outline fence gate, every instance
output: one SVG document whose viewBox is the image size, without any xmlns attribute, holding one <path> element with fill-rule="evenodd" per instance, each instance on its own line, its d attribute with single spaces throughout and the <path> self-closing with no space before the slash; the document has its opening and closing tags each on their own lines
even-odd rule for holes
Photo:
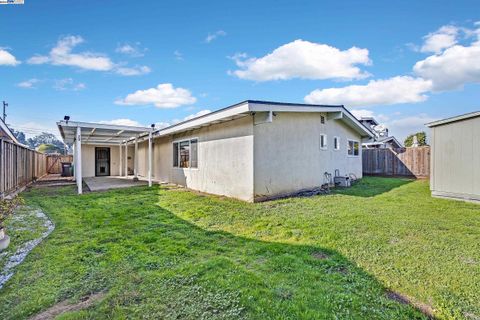
<svg viewBox="0 0 480 320">
<path fill-rule="evenodd" d="M 61 163 L 64 162 L 72 162 L 73 160 L 73 156 L 71 155 L 59 155 L 54 154 L 50 155 L 47 155 L 47 173 L 50 174 L 59 174 L 62 172 L 62 168 Z"/>
</svg>

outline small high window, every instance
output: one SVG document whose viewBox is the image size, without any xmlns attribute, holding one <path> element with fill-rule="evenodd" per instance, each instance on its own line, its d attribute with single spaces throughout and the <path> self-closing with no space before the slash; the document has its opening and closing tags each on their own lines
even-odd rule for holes
<svg viewBox="0 0 480 320">
<path fill-rule="evenodd" d="M 359 142 L 357 141 L 352 140 L 348 140 L 348 151 L 347 151 L 349 156 L 359 156 Z"/>
<path fill-rule="evenodd" d="M 340 150 L 340 138 L 338 137 L 334 137 L 333 143 L 334 145 L 334 150 Z"/>
<path fill-rule="evenodd" d="M 320 137 L 320 148 L 323 149 L 327 149 L 327 136 L 325 134 L 321 134 Z"/>
<path fill-rule="evenodd" d="M 188 140 L 176 142 L 173 143 L 173 166 L 181 168 L 198 168 L 198 139 L 192 139 Z"/>
<path fill-rule="evenodd" d="M 320 116 L 321 124 L 325 124 L 325 116 L 322 115 Z"/>
</svg>

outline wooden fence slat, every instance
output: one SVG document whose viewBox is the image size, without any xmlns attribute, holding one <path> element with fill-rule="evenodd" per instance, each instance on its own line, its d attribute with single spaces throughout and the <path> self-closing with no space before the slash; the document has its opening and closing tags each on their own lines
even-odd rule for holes
<svg viewBox="0 0 480 320">
<path fill-rule="evenodd" d="M 362 150 L 363 170 L 363 174 L 368 175 L 397 176 L 407 176 L 421 178 L 426 178 L 429 176 L 430 166 L 430 146 L 423 146 L 425 147 L 385 149 L 366 149 Z"/>
<path fill-rule="evenodd" d="M 27 185 L 36 179 L 46 174 L 46 163 L 47 159 L 46 155 L 19 145 L 17 145 L 12 142 L 0 139 L 0 199 L 19 189 Z"/>
</svg>

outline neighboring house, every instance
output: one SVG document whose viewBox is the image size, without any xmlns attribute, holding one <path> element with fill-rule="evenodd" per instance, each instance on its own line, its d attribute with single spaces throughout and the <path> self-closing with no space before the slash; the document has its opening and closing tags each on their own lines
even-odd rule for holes
<svg viewBox="0 0 480 320">
<path fill-rule="evenodd" d="M 378 148 L 401 148 L 402 144 L 393 136 L 389 136 L 389 132 L 387 127 L 380 124 L 372 117 L 361 117 L 359 121 L 366 127 L 370 130 L 374 137 L 369 140 L 363 143 L 362 146 L 367 149 Z"/>
<path fill-rule="evenodd" d="M 99 175 L 125 175 L 133 165 L 135 175 L 159 182 L 178 184 L 199 191 L 232 197 L 248 201 L 257 201 L 321 186 L 325 181 L 324 172 L 334 174 L 337 168 L 341 175 L 353 174 L 362 178 L 362 140 L 371 138 L 373 134 L 342 106 L 306 105 L 249 100 L 169 127 L 153 131 L 148 128 L 125 127 L 62 121 L 57 123 L 65 143 L 75 143 L 75 159 L 80 152 L 81 164 L 77 181 L 84 177 Z M 100 158 L 105 167 L 97 166 Z M 133 158 L 133 163 L 128 164 L 129 158 Z M 124 140 L 128 140 L 128 147 L 125 146 Z"/>
<path fill-rule="evenodd" d="M 431 131 L 429 140 L 431 148 L 430 188 L 433 196 L 475 201 L 480 201 L 480 150 L 479 146 L 480 136 L 480 111 L 432 122 L 427 124 Z"/>
</svg>

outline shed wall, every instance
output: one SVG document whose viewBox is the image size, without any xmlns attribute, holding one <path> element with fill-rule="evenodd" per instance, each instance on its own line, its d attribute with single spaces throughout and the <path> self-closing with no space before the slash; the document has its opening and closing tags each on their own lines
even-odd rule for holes
<svg viewBox="0 0 480 320">
<path fill-rule="evenodd" d="M 431 178 L 430 188 L 433 195 L 476 200 L 480 200 L 480 150 L 479 146 L 480 132 L 480 117 L 449 123 L 431 128 L 432 143 Z"/>
</svg>

